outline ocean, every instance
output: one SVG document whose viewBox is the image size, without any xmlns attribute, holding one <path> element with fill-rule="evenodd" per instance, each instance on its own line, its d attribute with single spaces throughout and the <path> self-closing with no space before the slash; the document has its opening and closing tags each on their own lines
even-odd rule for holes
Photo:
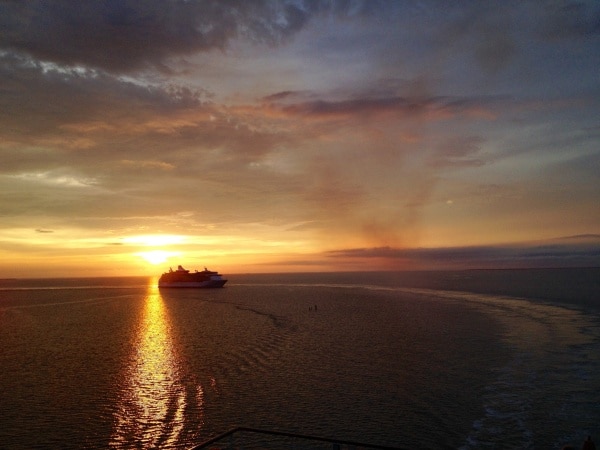
<svg viewBox="0 0 600 450">
<path fill-rule="evenodd" d="M 221 290 L 158 290 L 155 278 L 119 278 L 0 280 L 0 449 L 188 449 L 235 427 L 250 427 L 400 448 L 497 449 L 559 449 L 570 443 L 577 449 L 588 435 L 600 443 L 600 269 L 498 270 L 431 272 L 226 275 L 230 282 Z M 315 442 L 271 440 L 267 438 L 214 444 L 209 448 L 319 448 Z"/>
</svg>

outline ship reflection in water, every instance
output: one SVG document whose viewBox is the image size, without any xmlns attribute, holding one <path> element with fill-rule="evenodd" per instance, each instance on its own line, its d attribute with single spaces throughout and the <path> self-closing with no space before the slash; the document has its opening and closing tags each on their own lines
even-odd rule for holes
<svg viewBox="0 0 600 450">
<path fill-rule="evenodd" d="M 184 415 L 187 405 L 185 386 L 181 379 L 181 365 L 174 348 L 167 308 L 154 282 L 149 287 L 137 334 L 134 338 L 129 365 L 126 369 L 122 382 L 122 392 L 119 404 L 115 412 L 114 427 L 110 444 L 110 448 L 129 448 L 133 447 L 152 448 L 171 448 L 181 442 L 184 425 Z M 199 402 L 193 408 L 202 411 L 202 395 L 196 394 L 192 401 Z"/>
</svg>

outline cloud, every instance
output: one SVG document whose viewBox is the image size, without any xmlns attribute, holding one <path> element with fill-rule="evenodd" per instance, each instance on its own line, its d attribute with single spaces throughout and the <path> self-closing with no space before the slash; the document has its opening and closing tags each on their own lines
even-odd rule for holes
<svg viewBox="0 0 600 450">
<path fill-rule="evenodd" d="M 198 169 L 197 162 L 222 164 L 224 154 L 243 165 L 269 152 L 281 139 L 267 129 L 261 129 L 260 121 L 252 120 L 210 100 L 210 92 L 172 84 L 153 84 L 136 82 L 92 70 L 67 70 L 4 54 L 0 59 L 0 79 L 4 81 L 6 88 L 0 113 L 0 134 L 3 138 L 0 148 L 3 163 L 0 172 L 11 174 L 28 173 L 36 171 L 46 172 L 71 167 L 78 171 L 105 172 L 104 181 L 117 174 L 115 164 L 120 171 L 128 169 L 171 169 L 175 172 Z M 197 153 L 202 153 L 204 158 L 197 158 Z"/>
<path fill-rule="evenodd" d="M 532 267 L 590 267 L 600 265 L 600 235 L 579 235 L 536 243 L 517 244 L 513 245 L 451 247 L 443 248 L 408 248 L 380 247 L 343 249 L 330 251 L 325 254 L 331 258 L 342 259 L 383 259 L 391 262 L 400 261 L 404 263 L 406 267 L 421 268 L 509 268 Z"/>
<path fill-rule="evenodd" d="M 248 224 L 281 224 L 287 233 L 320 243 L 321 248 L 356 248 L 390 261 L 411 260 L 453 264 L 484 258 L 551 258 L 554 247 L 529 251 L 494 246 L 407 251 L 401 249 L 449 239 L 449 243 L 501 241 L 517 236 L 566 233 L 595 232 L 598 160 L 597 129 L 595 26 L 597 7 L 590 3 L 553 2 L 547 9 L 529 1 L 490 2 L 277 1 L 118 0 L 69 2 L 32 0 L 25 2 L 0 2 L 0 205 L 6 224 L 31 230 L 62 229 L 68 223 L 99 234 L 106 230 L 137 233 L 142 226 L 161 232 L 186 230 L 202 234 L 211 227 L 232 230 Z M 341 250 L 333 259 L 348 260 Z M 570 31 L 559 34 L 561 23 Z"/>
<path fill-rule="evenodd" d="M 444 140 L 444 142 L 439 144 L 434 153 L 429 159 L 428 164 L 432 167 L 438 168 L 457 167 L 478 167 L 485 163 L 483 159 L 479 156 L 480 152 L 480 148 L 483 143 L 483 139 L 476 136 L 467 136 L 463 137 L 454 137 Z"/>
<path fill-rule="evenodd" d="M 132 120 L 139 120 L 139 116 L 168 115 L 183 109 L 196 107 L 200 109 L 209 104 L 208 93 L 171 84 L 144 84 L 136 83 L 91 70 L 65 70 L 55 66 L 49 66 L 24 58 L 19 58 L 9 55 L 0 55 L 0 77 L 5 87 L 5 94 L 2 99 L 3 103 L 0 113 L 1 120 L 0 129 L 5 143 L 31 140 L 41 136 L 59 138 L 65 134 L 60 132 L 61 127 L 79 123 L 90 123 L 87 131 L 100 130 L 103 126 L 105 131 L 115 132 L 114 125 L 124 120 L 130 126 Z M 72 140 L 62 145 L 77 144 Z"/>
<path fill-rule="evenodd" d="M 444 117 L 465 114 L 471 109 L 492 106 L 496 99 L 442 97 L 413 100 L 397 96 L 389 98 L 361 96 L 359 92 L 346 94 L 337 100 L 327 99 L 332 95 L 306 91 L 275 92 L 258 105 L 227 106 L 215 103 L 207 91 L 189 89 L 175 85 L 145 84 L 89 69 L 63 69 L 12 56 L 5 56 L 4 79 L 18 79 L 33 94 L 23 102 L 17 95 L 2 128 L 7 140 L 0 149 L 4 156 L 2 171 L 13 174 L 56 173 L 63 180 L 86 180 L 93 176 L 97 188 L 81 199 L 61 194 L 60 198 L 81 209 L 80 214 L 85 217 L 96 212 L 115 215 L 128 211 L 131 216 L 144 216 L 152 211 L 147 198 L 167 212 L 175 212 L 186 203 L 176 194 L 192 186 L 202 191 L 249 199 L 257 192 L 274 200 L 285 195 L 293 195 L 309 205 L 318 205 L 319 214 L 347 213 L 368 200 L 362 186 L 347 174 L 348 166 L 375 171 L 381 160 L 372 158 L 378 153 L 400 152 L 394 140 L 383 135 L 377 148 L 356 155 L 356 159 L 340 162 L 334 152 L 305 151 L 296 158 L 295 153 L 301 144 L 311 139 L 328 139 L 344 135 L 338 127 L 327 128 L 319 118 L 344 118 L 349 125 L 363 123 L 365 116 L 390 117 L 395 127 L 401 126 L 400 120 L 422 115 L 424 110 L 441 111 Z M 41 203 L 32 199 L 34 205 L 44 211 L 64 209 L 66 205 L 61 201 Z M 381 229 L 385 225 L 369 220 L 369 224 L 358 226 Z M 90 195 L 105 206 L 91 208 Z M 285 171 L 279 162 L 287 162 L 291 170 Z M 235 184 L 226 182 L 235 174 Z M 23 181 L 35 182 L 33 175 Z M 118 191 L 124 194 L 112 198 Z"/>
<path fill-rule="evenodd" d="M 281 2 L 236 0 L 222 1 L 108 0 L 104 1 L 82 0 L 68 6 L 59 1 L 31 0 L 24 2 L 1 2 L 0 10 L 0 48 L 27 55 L 42 61 L 51 61 L 64 66 L 85 66 L 121 73 L 151 67 L 168 72 L 169 60 L 215 49 L 224 50 L 234 38 L 272 45 L 279 43 L 303 28 L 313 15 L 326 13 L 344 15 L 367 14 L 374 7 L 356 1 L 357 8 L 344 1 L 291 1 Z"/>
<path fill-rule="evenodd" d="M 458 117 L 473 117 L 489 120 L 495 118 L 497 114 L 495 110 L 507 102 L 506 96 L 476 96 L 472 97 L 444 96 L 402 96 L 392 93 L 386 96 L 374 96 L 365 95 L 361 92 L 348 93 L 346 98 L 332 99 L 325 95 L 318 99 L 316 93 L 286 91 L 274 94 L 263 99 L 264 103 L 262 107 L 273 115 L 280 115 L 315 120 L 340 120 L 352 118 L 363 121 L 374 119 L 389 118 L 393 120 L 409 119 L 430 122 L 450 119 Z"/>
<path fill-rule="evenodd" d="M 564 236 L 566 237 L 557 238 L 556 241 L 563 241 L 567 242 L 574 241 L 582 243 L 590 242 L 594 243 L 595 242 L 600 242 L 600 234 L 581 234 L 583 235 Z"/>
</svg>

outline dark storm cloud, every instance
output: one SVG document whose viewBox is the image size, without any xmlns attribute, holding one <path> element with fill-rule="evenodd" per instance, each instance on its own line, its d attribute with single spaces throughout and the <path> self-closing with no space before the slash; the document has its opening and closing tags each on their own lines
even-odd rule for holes
<svg viewBox="0 0 600 450">
<path fill-rule="evenodd" d="M 291 91 L 287 90 L 289 91 L 284 91 L 275 93 L 267 96 L 262 99 L 263 101 L 268 103 L 275 102 L 284 101 L 290 98 L 294 99 L 300 97 L 301 95 L 302 94 L 296 91 Z"/>
<path fill-rule="evenodd" d="M 322 100 L 285 106 L 283 110 L 288 113 L 323 117 L 324 116 L 370 113 L 377 113 L 391 111 L 402 111 L 423 109 L 424 105 L 413 103 L 404 98 L 396 97 L 390 98 L 373 98 L 357 99 L 341 101 L 328 101 Z"/>
<path fill-rule="evenodd" d="M 110 71 L 125 72 L 149 66 L 165 69 L 170 57 L 184 56 L 213 49 L 224 49 L 231 40 L 238 38 L 269 44 L 276 44 L 302 29 L 313 14 L 329 12 L 336 14 L 365 14 L 373 7 L 359 2 L 335 1 L 293 1 L 284 2 L 263 0 L 253 1 L 242 0 L 200 1 L 166 0 L 81 0 L 76 2 L 40 0 L 30 0 L 21 2 L 1 2 L 0 7 L 0 49 L 31 55 L 33 58 L 69 66 L 78 65 L 100 68 Z"/>
<path fill-rule="evenodd" d="M 113 72 L 128 72 L 149 66 L 168 72 L 170 60 L 214 49 L 226 49 L 233 40 L 239 39 L 276 46 L 306 27 L 313 17 L 326 14 L 338 16 L 373 16 L 376 11 L 387 11 L 388 20 L 412 16 L 417 10 L 420 19 L 429 9 L 444 13 L 437 34 L 438 46 L 468 45 L 483 68 L 488 71 L 496 71 L 507 65 L 520 50 L 519 34 L 526 23 L 541 38 L 567 38 L 597 35 L 600 31 L 600 9 L 597 2 L 554 2 L 533 18 L 529 9 L 535 7 L 535 2 L 422 2 L 418 4 L 352 0 L 306 0 L 286 1 L 250 0 L 194 1 L 172 0 L 117 0 L 95 1 L 28 0 L 0 3 L 0 49 L 11 53 L 28 55 L 37 60 L 54 62 L 61 65 L 94 67 Z M 524 23 L 518 22 L 521 15 Z M 349 45 L 345 40 L 340 45 Z"/>
<path fill-rule="evenodd" d="M 411 263 L 418 267 L 424 266 L 431 267 L 477 267 L 481 268 L 490 267 L 543 267 L 596 266 L 600 264 L 600 235 L 581 235 L 547 241 L 542 243 L 507 246 L 477 246 L 438 248 L 405 248 L 381 247 L 346 249 L 331 251 L 326 254 L 334 258 L 382 258 L 392 261 L 397 260 Z"/>
<path fill-rule="evenodd" d="M 356 116 L 363 117 L 367 115 L 393 114 L 408 117 L 415 117 L 430 114 L 432 118 L 460 114 L 480 113 L 485 110 L 489 110 L 506 99 L 502 96 L 464 97 L 434 96 L 421 98 L 416 98 L 393 95 L 384 97 L 363 97 L 357 94 L 352 98 L 338 100 L 322 99 L 308 100 L 301 98 L 306 95 L 290 92 L 284 92 L 275 94 L 264 99 L 270 102 L 270 107 L 292 116 L 296 115 L 308 117 L 321 118 L 347 116 Z"/>
</svg>

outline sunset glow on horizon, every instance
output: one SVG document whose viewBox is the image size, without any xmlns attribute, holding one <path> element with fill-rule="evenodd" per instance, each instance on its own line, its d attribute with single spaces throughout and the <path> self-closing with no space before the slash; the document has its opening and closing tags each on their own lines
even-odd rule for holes
<svg viewBox="0 0 600 450">
<path fill-rule="evenodd" d="M 223 273 L 600 266 L 600 5 L 596 2 L 450 2 L 306 1 L 150 2 L 4 2 L 0 7 L 0 113 L 0 277 L 154 275 L 180 263 L 191 269 L 207 266 Z"/>
</svg>

